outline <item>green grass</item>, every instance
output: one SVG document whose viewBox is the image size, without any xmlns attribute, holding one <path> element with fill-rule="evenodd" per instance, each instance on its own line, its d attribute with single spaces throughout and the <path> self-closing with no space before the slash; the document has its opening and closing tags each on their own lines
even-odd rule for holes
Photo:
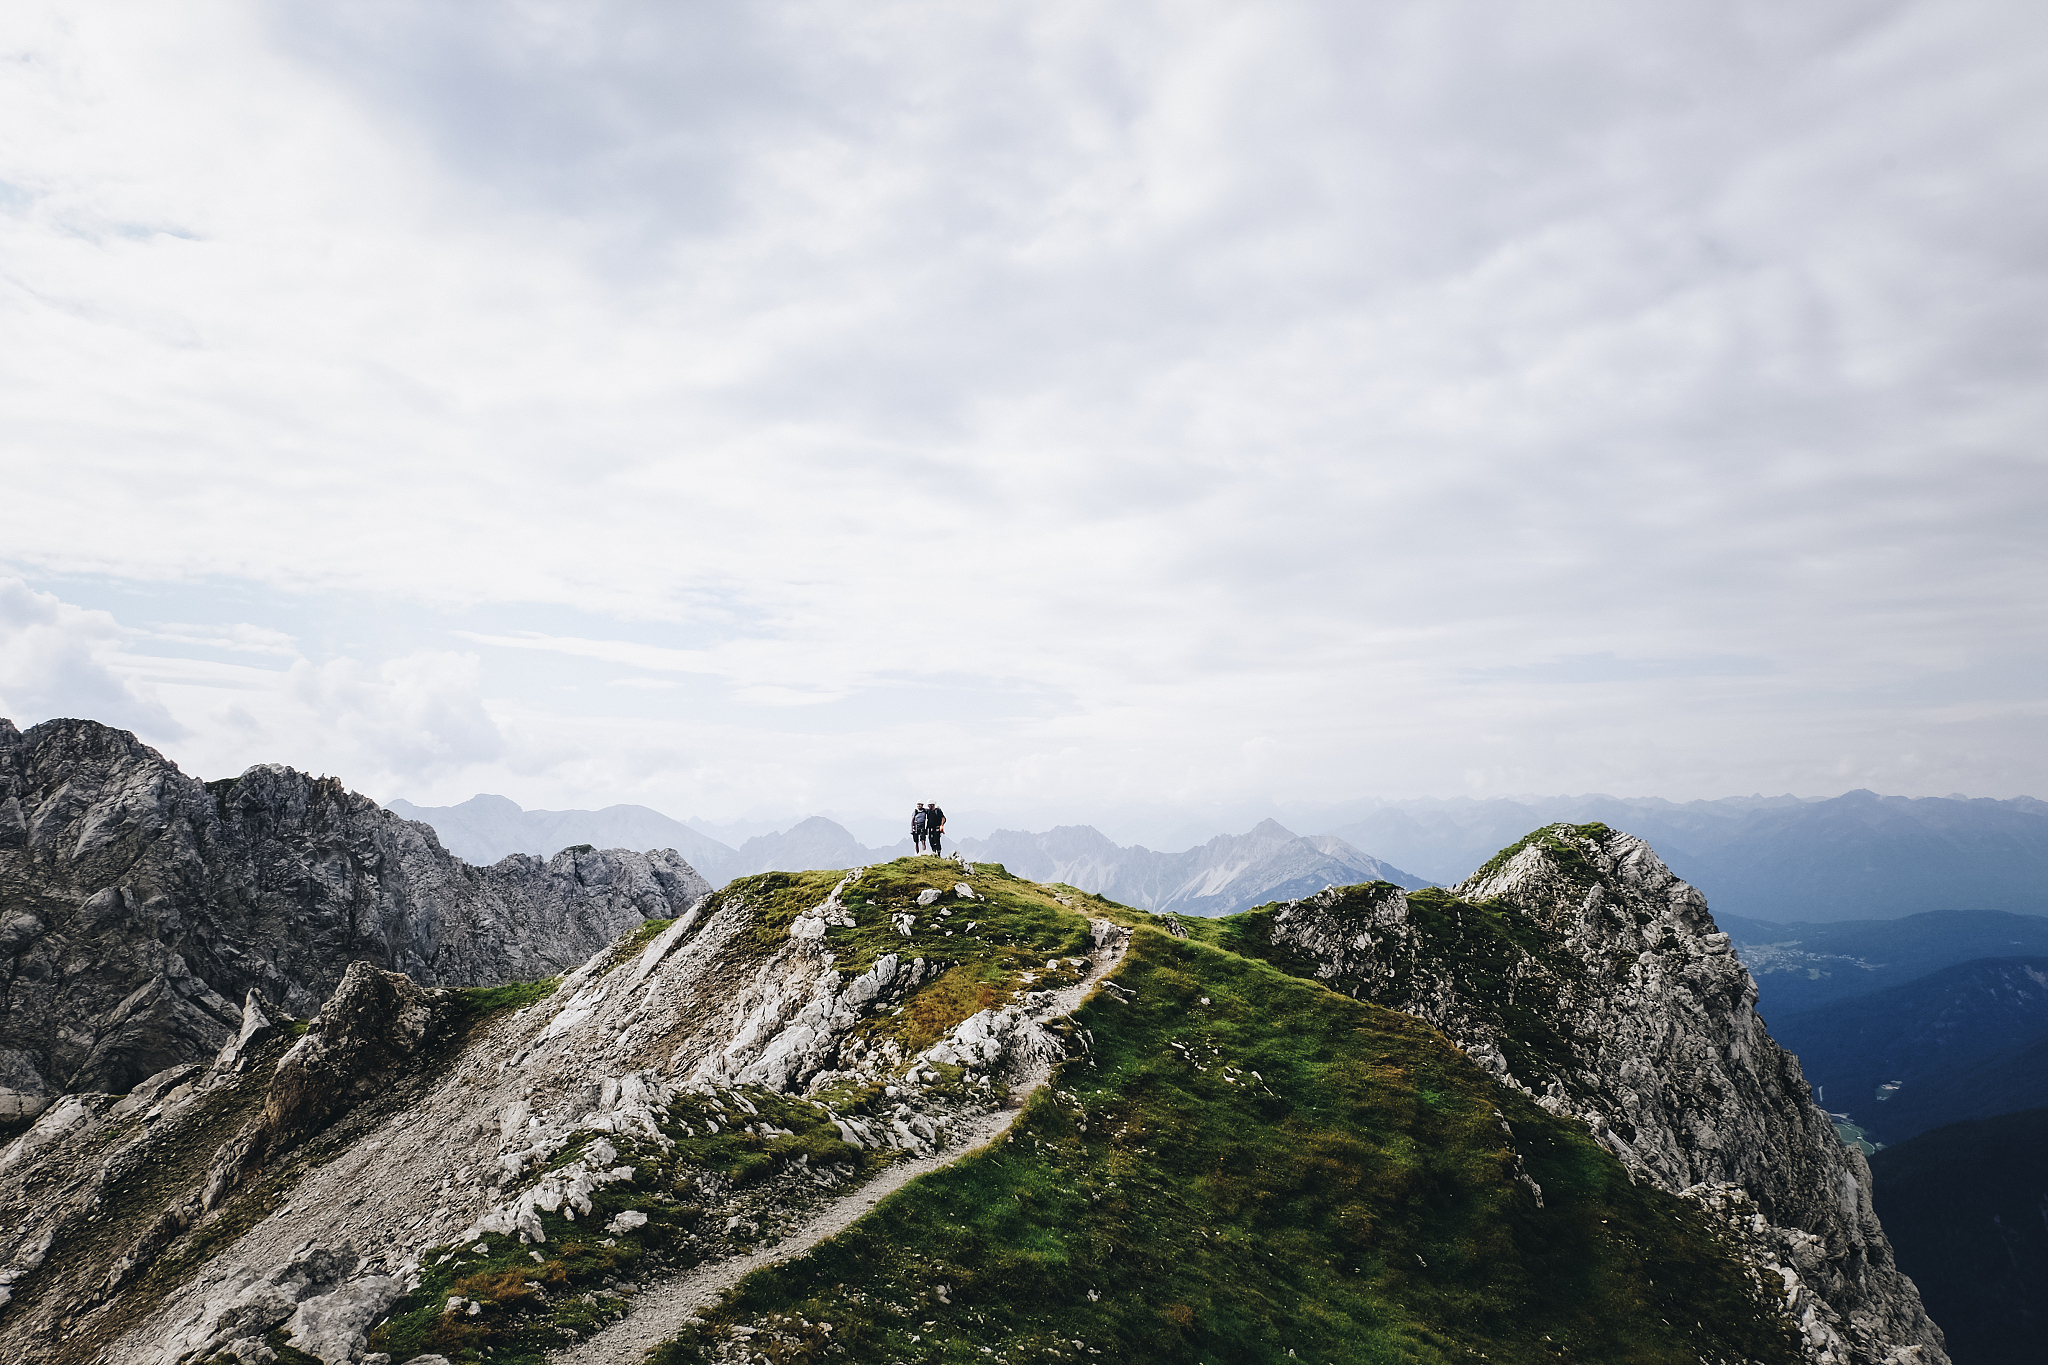
<svg viewBox="0 0 2048 1365">
<path fill-rule="evenodd" d="M 700 1361 L 739 1324 L 767 1328 L 748 1344 L 773 1360 L 964 1361 L 1101 1358 L 1128 1361 L 1665 1361 L 1798 1359 L 1782 1324 L 1689 1204 L 1632 1182 L 1584 1132 L 1497 1086 L 1426 1024 L 1352 999 L 1218 947 L 1141 930 L 1117 979 L 1129 1001 L 1102 992 L 1075 1021 L 1094 1038 L 1093 1058 L 1069 1062 L 1002 1143 L 907 1187 L 846 1233 L 798 1260 L 754 1274 L 696 1331 L 657 1352 L 658 1365 Z M 1544 1189 L 1543 1207 L 1516 1177 L 1517 1161 Z"/>
<path fill-rule="evenodd" d="M 395 1361 L 430 1352 L 461 1361 L 522 1365 L 543 1360 L 547 1352 L 601 1327 L 624 1312 L 624 1299 L 612 1289 L 649 1253 L 692 1222 L 701 1209 L 654 1189 L 660 1178 L 651 1162 L 633 1185 L 608 1185 L 593 1195 L 593 1213 L 577 1222 L 554 1214 L 541 1214 L 548 1241 L 530 1248 L 515 1237 L 489 1235 L 466 1248 L 436 1247 L 423 1255 L 419 1289 L 405 1296 L 370 1334 L 367 1350 L 388 1352 Z M 610 1234 L 602 1230 L 609 1217 L 630 1207 L 649 1213 L 653 1221 L 631 1233 Z M 446 1310 L 451 1295 L 482 1304 L 479 1314 Z"/>
<path fill-rule="evenodd" d="M 616 1317 L 624 1303 L 610 1287 L 653 1266 L 687 1264 L 704 1252 L 702 1181 L 713 1180 L 730 1189 L 762 1185 L 798 1167 L 832 1170 L 857 1183 L 899 1157 L 846 1143 L 829 1115 L 868 1116 L 890 1107 L 880 1081 L 841 1084 L 807 1098 L 750 1086 L 722 1092 L 717 1100 L 694 1093 L 678 1097 L 660 1121 L 674 1148 L 664 1153 L 611 1138 L 637 1173 L 632 1185 L 608 1185 L 593 1196 L 594 1214 L 574 1223 L 558 1214 L 541 1214 L 548 1241 L 535 1248 L 506 1237 L 486 1237 L 483 1255 L 442 1245 L 422 1255 L 422 1284 L 375 1330 L 371 1347 L 403 1360 L 425 1351 L 492 1365 L 537 1365 L 547 1351 Z M 1143 923 L 1152 917 L 1067 888 L 1047 888 L 1015 878 L 997 864 L 979 864 L 970 876 L 951 860 L 909 857 L 869 869 L 841 894 L 856 923 L 830 929 L 825 942 L 847 974 L 863 972 L 884 954 L 927 961 L 927 974 L 918 987 L 865 1021 L 858 1032 L 866 1043 L 892 1042 L 909 1057 L 979 1010 L 1008 1003 L 1021 989 L 1054 987 L 1077 979 L 1068 966 L 1048 970 L 1047 960 L 1082 955 L 1091 946 L 1087 919 L 1076 908 Z M 768 873 L 731 882 L 707 912 L 736 911 L 750 917 L 749 936 L 756 952 L 781 947 L 795 918 L 825 900 L 844 872 Z M 546 998 L 559 983 L 552 980 L 453 992 L 456 1017 L 470 1021 Z M 673 921 L 648 920 L 613 948 L 611 966 L 624 964 Z M 626 1207 L 647 1214 L 648 1225 L 610 1238 L 594 1230 Z M 772 1233 L 756 1225 L 719 1234 L 727 1250 Z M 478 1315 L 443 1313 L 450 1294 L 486 1304 Z M 558 1152 L 549 1167 L 560 1168 L 582 1155 L 589 1137 Z M 962 1084 L 959 1068 L 938 1066 L 940 1091 Z M 935 905 L 919 908 L 915 898 L 929 888 L 943 893 Z M 908 937 L 893 922 L 904 912 L 917 917 Z M 953 892 L 964 881 L 976 892 L 970 899 Z"/>
<path fill-rule="evenodd" d="M 613 949 L 613 959 L 615 963 L 621 963 L 640 951 L 655 938 L 676 923 L 673 918 L 661 919 L 645 919 L 637 930 L 619 942 Z"/>
<path fill-rule="evenodd" d="M 560 985 L 562 979 L 558 976 L 530 982 L 516 982 L 491 987 L 453 988 L 445 1005 L 452 1023 L 465 1027 L 506 1010 L 519 1009 L 549 998 Z"/>
</svg>

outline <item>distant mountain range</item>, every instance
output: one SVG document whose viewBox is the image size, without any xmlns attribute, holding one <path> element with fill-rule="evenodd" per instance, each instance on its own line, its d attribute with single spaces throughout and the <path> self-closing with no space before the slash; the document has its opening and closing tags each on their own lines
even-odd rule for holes
<svg viewBox="0 0 2048 1365">
<path fill-rule="evenodd" d="M 2025 796 L 2009 800 L 1887 797 L 1861 790 L 1831 799 L 1743 798 L 1685 803 L 1598 795 L 1548 798 L 1387 802 L 1329 832 L 1440 882 L 1448 882 L 1532 829 L 1551 822 L 1602 822 L 1648 840 L 1674 871 L 1704 892 L 1717 915 L 1809 922 L 1893 917 L 1933 909 L 1989 909 L 2048 914 L 2048 803 Z"/>
<path fill-rule="evenodd" d="M 1059 881 L 1146 909 L 1209 916 L 1227 914 L 1267 902 L 1300 898 L 1330 886 L 1385 880 L 1412 890 L 1432 884 L 1329 835 L 1299 836 L 1269 818 L 1242 835 L 1222 835 L 1178 854 L 1119 846 L 1089 826 L 1066 826 L 1041 834 L 1002 830 L 984 839 L 962 840 L 962 850 L 970 859 L 1000 862 L 1013 872 L 1038 881 Z"/>
<path fill-rule="evenodd" d="M 1269 819 L 1243 835 L 1223 835 L 1178 854 L 1116 844 L 1090 826 L 1065 826 L 1041 834 L 1001 829 L 985 839 L 960 839 L 948 847 L 973 861 L 1000 862 L 1019 875 L 1042 881 L 1059 881 L 1145 909 L 1218 916 L 1270 901 L 1302 897 L 1328 886 L 1383 880 L 1414 889 L 1431 883 L 1328 835 L 1302 837 Z M 909 839 L 882 849 L 866 846 L 840 824 L 819 815 L 781 832 L 749 838 L 736 849 L 644 806 L 618 805 L 595 811 L 526 811 L 503 796 L 480 795 L 453 807 L 423 808 L 399 799 L 388 804 L 395 814 L 433 826 L 450 852 L 486 866 L 511 853 L 549 854 L 565 847 L 673 848 L 715 886 L 754 872 L 839 868 L 886 861 L 913 851 Z"/>
<path fill-rule="evenodd" d="M 716 887 L 739 874 L 732 862 L 740 856 L 735 850 L 660 812 L 641 805 L 613 805 L 600 810 L 528 811 L 504 796 L 481 794 L 452 807 L 422 808 L 402 799 L 386 802 L 386 808 L 402 818 L 432 825 L 446 850 L 475 865 L 488 866 L 515 852 L 547 857 L 563 849 L 586 844 L 598 849 L 619 848 L 638 851 L 671 847 Z"/>
<path fill-rule="evenodd" d="M 2023 1069 L 2010 1054 L 2048 1040 L 2048 956 L 1977 960 L 1949 966 L 1893 987 L 1769 1021 L 1773 1037 L 1799 1056 L 1806 1079 L 1820 1089 L 1824 1109 L 1848 1113 L 1870 1138 L 1890 1144 L 1951 1121 L 2048 1104 L 2048 1068 Z"/>
</svg>

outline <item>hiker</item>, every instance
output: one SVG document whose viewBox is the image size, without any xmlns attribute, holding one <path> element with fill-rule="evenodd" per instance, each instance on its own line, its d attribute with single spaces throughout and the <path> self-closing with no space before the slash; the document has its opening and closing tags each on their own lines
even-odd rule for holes
<svg viewBox="0 0 2048 1365">
<path fill-rule="evenodd" d="M 928 825 L 928 813 L 924 803 L 918 802 L 911 819 L 911 833 L 916 853 L 922 854 L 926 848 Z"/>
<path fill-rule="evenodd" d="M 926 833 L 930 853 L 936 856 L 942 854 L 941 841 L 945 823 L 945 814 L 935 802 L 927 805 L 925 809 Z"/>
</svg>

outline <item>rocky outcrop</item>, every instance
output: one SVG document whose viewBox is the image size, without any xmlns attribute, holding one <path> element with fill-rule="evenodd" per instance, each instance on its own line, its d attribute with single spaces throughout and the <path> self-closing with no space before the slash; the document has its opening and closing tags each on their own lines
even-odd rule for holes
<svg viewBox="0 0 2048 1365">
<path fill-rule="evenodd" d="M 475 1022 L 458 1000 L 362 962 L 353 965 L 302 1037 L 278 1030 L 147 1082 L 128 1097 L 77 1096 L 53 1108 L 0 1158 L 0 1288 L 20 1291 L 11 1313 L 0 1313 L 0 1360 L 190 1365 L 226 1351 L 257 1360 L 270 1333 L 333 1365 L 361 1360 L 370 1328 L 419 1283 L 427 1247 L 495 1248 L 522 1270 L 557 1252 L 566 1219 L 602 1248 L 628 1237 L 687 1261 L 734 1255 L 900 1162 L 958 1147 L 971 1125 L 1003 1110 L 1010 1083 L 1031 1085 L 1073 1044 L 1054 1029 L 1117 959 L 1129 932 L 1098 922 L 1092 955 L 1045 965 L 1064 993 L 1021 988 L 911 1053 L 877 1031 L 954 962 L 918 951 L 887 955 L 858 971 L 813 926 L 852 921 L 847 880 L 764 943 L 761 897 L 729 891 L 642 943 L 628 935 L 519 1007 Z M 723 1132 L 781 1154 L 775 1175 L 735 1181 L 725 1158 L 701 1168 L 678 1167 L 679 1147 Z M 982 912 L 986 903 L 967 882 L 949 878 L 943 903 L 927 919 Z M 517 1299 L 528 1291 L 514 1274 L 495 1290 Z M 507 1304 L 485 1301 L 469 1316 L 503 1315 Z M 858 911 L 873 925 L 891 908 L 869 903 Z M 174 1280 L 148 1272 L 160 1264 L 185 1265 Z"/>
<path fill-rule="evenodd" d="M 546 861 L 519 855 L 479 869 L 444 851 L 431 828 L 399 819 L 341 784 L 276 765 L 252 767 L 238 779 L 201 784 L 124 731 L 81 720 L 48 721 L 25 732 L 0 719 L 0 1038 L 0 1121 L 29 1119 L 66 1091 L 122 1091 L 172 1065 L 208 1060 L 239 1036 L 250 990 L 287 1015 L 311 1014 L 357 959 L 429 986 L 477 985 L 543 977 L 566 970 L 646 918 L 673 918 L 709 891 L 708 884 L 676 853 L 566 850 Z"/>
<path fill-rule="evenodd" d="M 1697 891 L 1673 875 L 1643 840 L 1596 825 L 1539 830 L 1450 892 L 1409 893 L 1388 884 L 1333 889 L 1276 909 L 1260 927 L 1276 960 L 1347 993 L 1420 1016 L 1442 1029 L 1501 1081 L 1527 1090 L 1552 1112 L 1575 1114 L 1632 1170 L 1674 1193 L 1688 1193 L 1739 1228 L 1754 1262 L 1785 1284 L 1815 1362 L 1943 1361 L 1941 1333 L 1927 1317 L 1912 1282 L 1899 1272 L 1871 1204 L 1869 1171 L 1860 1153 L 1844 1145 L 1812 1098 L 1796 1059 L 1773 1042 L 1754 1009 L 1757 989 Z"/>
<path fill-rule="evenodd" d="M 338 1113 L 375 1094 L 418 1049 L 435 1026 L 435 997 L 446 993 L 424 991 L 402 974 L 384 972 L 360 961 L 349 968 L 338 989 L 275 1068 L 263 1112 L 216 1158 L 200 1201 L 201 1210 L 215 1208 L 240 1180 L 272 1157 L 320 1129 Z"/>
</svg>

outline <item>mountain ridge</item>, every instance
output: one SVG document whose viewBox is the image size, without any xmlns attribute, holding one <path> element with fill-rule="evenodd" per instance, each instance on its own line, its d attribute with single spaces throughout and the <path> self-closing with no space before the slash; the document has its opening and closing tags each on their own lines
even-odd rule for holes
<svg viewBox="0 0 2048 1365">
<path fill-rule="evenodd" d="M 73 1096 L 0 1156 L 0 1203 L 26 1215 L 0 1235 L 13 1311 L 0 1318 L 0 1345 L 36 1365 L 160 1365 L 303 1349 L 334 1365 L 370 1352 L 526 1363 L 633 1313 L 652 1288 L 772 1242 L 824 1201 L 855 1200 L 852 1226 L 811 1253 L 744 1279 L 661 1350 L 660 1361 L 880 1359 L 1095 1349 L 1121 1359 L 1452 1358 L 1808 1361 L 1818 1365 L 1944 1365 L 1947 1357 L 1866 1204 L 1867 1172 L 1812 1107 L 1796 1065 L 1761 1032 L 1747 975 L 1697 896 L 1628 835 L 1541 830 L 1454 891 L 1366 883 L 1221 919 L 1159 916 L 981 863 L 915 857 L 855 870 L 754 875 L 604 948 L 562 981 L 507 994 L 426 991 L 362 964 L 298 1039 L 250 1033 L 249 1061 L 176 1069 L 127 1097 Z M 951 1151 L 959 1157 L 872 1208 L 857 1207 L 865 1182 L 895 1159 Z M 1005 1102 L 1020 1106 L 1007 1140 L 970 1152 L 952 1144 Z M 1044 1088 L 1004 1099 L 1036 1059 L 1054 1068 Z M 1093 986 L 1070 1019 L 1051 1002 Z"/>
<path fill-rule="evenodd" d="M 0 1122 L 32 1118 L 56 1094 L 70 1090 L 125 1089 L 168 1066 L 205 1060 L 235 1038 L 252 997 L 269 1009 L 309 1015 L 356 959 L 403 971 L 428 984 L 492 984 L 558 973 L 651 912 L 673 915 L 710 888 L 674 854 L 568 851 L 546 861 L 518 855 L 478 869 L 444 851 L 430 826 L 403 821 L 337 781 L 274 764 L 256 765 L 234 779 L 201 784 L 128 732 L 82 720 L 48 720 L 24 732 L 0 718 L 0 1090 Z"/>
<path fill-rule="evenodd" d="M 406 819 L 432 825 L 449 851 L 483 867 L 515 853 L 547 857 L 579 843 L 600 848 L 675 849 L 715 886 L 738 874 L 738 851 L 690 826 L 643 805 L 616 804 L 597 810 L 525 810 L 507 797 L 481 793 L 451 807 L 422 808 L 400 798 L 386 802 L 386 808 Z"/>
<path fill-rule="evenodd" d="M 1329 835 L 1300 836 L 1269 817 L 1242 835 L 1220 834 L 1179 854 L 1117 844 L 1090 826 L 1063 826 L 1041 833 L 1000 829 L 985 837 L 948 839 L 949 847 L 973 859 L 1000 862 L 1038 880 L 1060 881 L 1137 906 L 1200 915 L 1228 914 L 1268 900 L 1285 899 L 1349 881 L 1386 880 L 1415 889 L 1430 883 Z M 781 831 L 749 837 L 736 850 L 644 806 L 612 806 L 600 811 L 524 811 L 508 798 L 480 794 L 454 807 L 424 808 L 397 799 L 389 804 L 394 812 L 442 829 L 449 848 L 472 861 L 488 862 L 512 852 L 548 852 L 580 841 L 602 847 L 674 847 L 717 887 L 736 877 L 772 871 L 824 870 L 887 860 L 913 852 L 909 839 L 881 848 L 866 846 L 844 826 L 824 816 L 810 816 Z M 671 840 L 666 844 L 633 842 L 638 838 Z"/>
</svg>

